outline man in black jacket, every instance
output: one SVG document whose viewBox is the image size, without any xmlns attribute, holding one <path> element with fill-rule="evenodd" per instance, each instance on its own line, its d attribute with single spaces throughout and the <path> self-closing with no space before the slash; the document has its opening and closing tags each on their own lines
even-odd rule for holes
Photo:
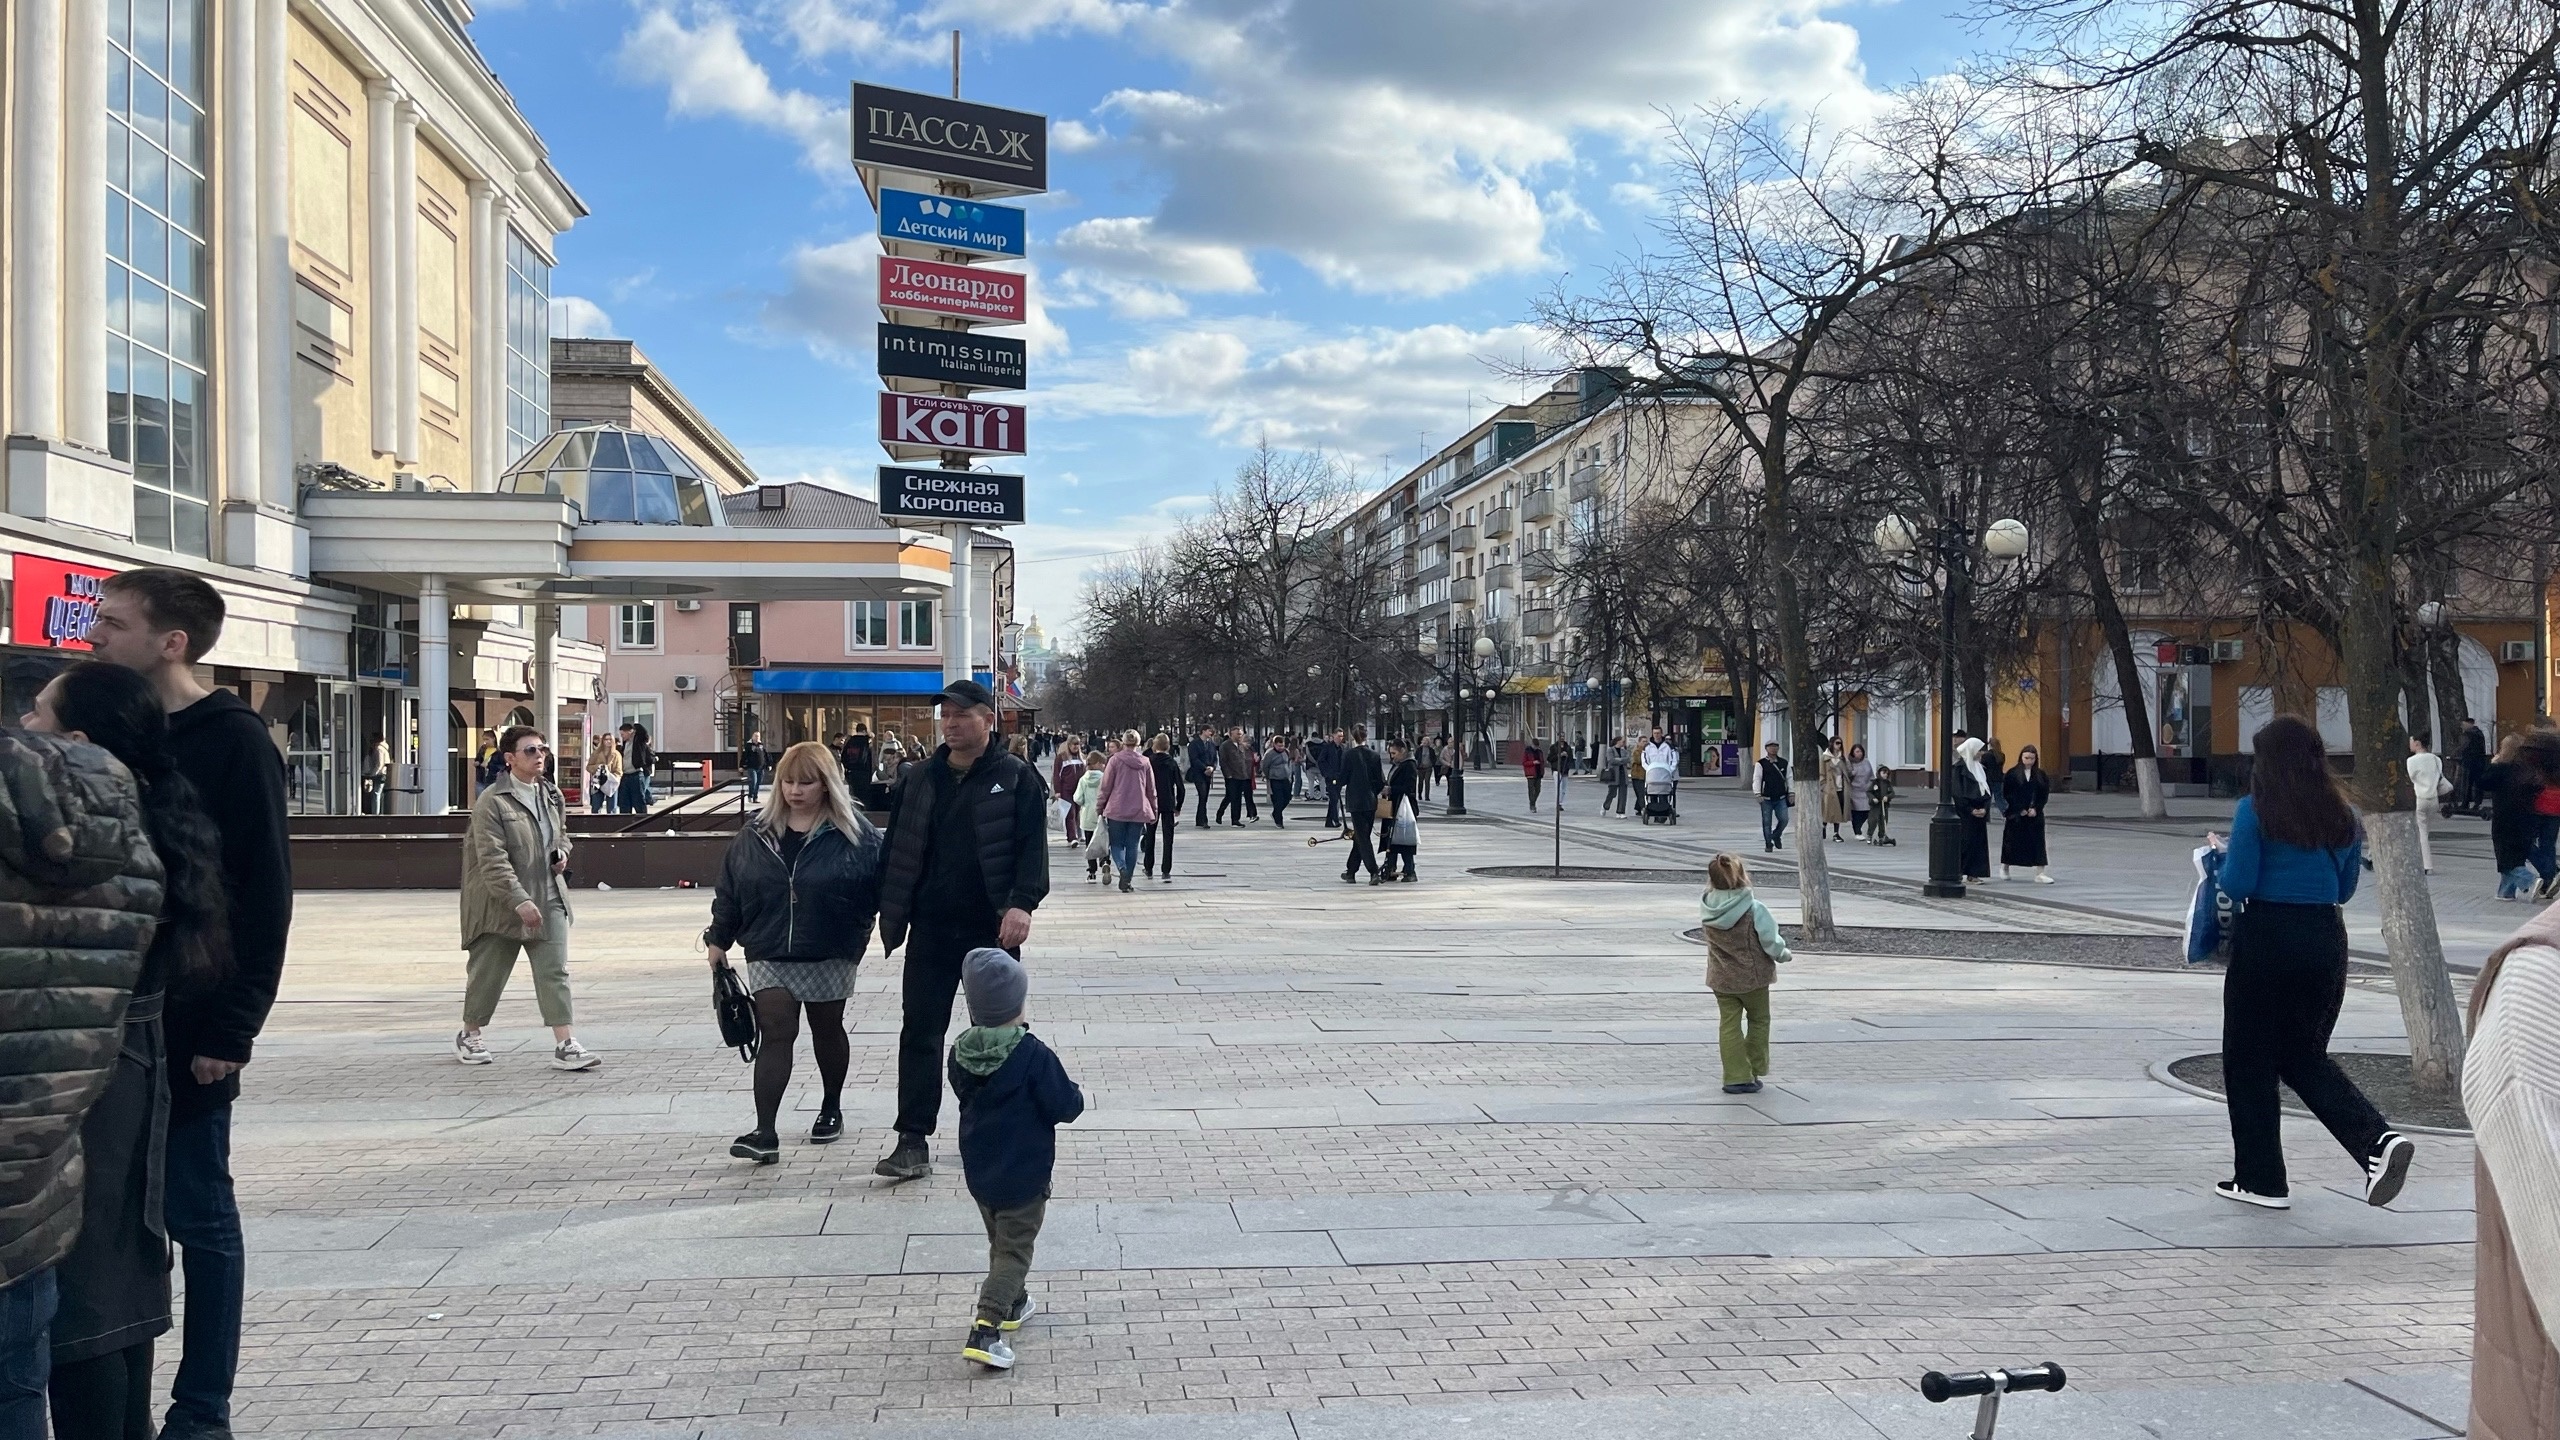
<svg viewBox="0 0 2560 1440">
<path fill-rule="evenodd" d="M 1346 823 L 1342 811 L 1343 760 L 1347 748 L 1344 731 L 1338 726 L 1328 739 L 1321 739 L 1310 744 L 1309 748 L 1325 787 L 1327 806 L 1325 825 L 1329 829 L 1339 828 Z"/>
<path fill-rule="evenodd" d="M 1197 794 L 1195 828 L 1206 828 L 1210 823 L 1210 795 L 1220 763 L 1219 746 L 1216 740 L 1214 727 L 1205 724 L 1200 727 L 1197 737 L 1188 744 L 1186 756 L 1190 782 Z"/>
<path fill-rule="evenodd" d="M 951 682 L 939 696 L 944 743 L 930 759 L 913 767 L 891 792 L 884 842 L 879 924 L 884 955 L 905 943 L 896 1146 L 875 1167 L 876 1175 L 909 1180 L 931 1172 L 928 1136 L 936 1129 L 943 1090 L 943 1049 L 966 955 L 974 948 L 995 947 L 1020 955 L 1035 910 L 1049 892 L 1045 833 L 1047 793 L 1036 771 L 992 740 L 995 699 L 987 687 L 966 679 Z"/>
<path fill-rule="evenodd" d="M 1379 757 L 1368 745 L 1366 725 L 1356 725 L 1351 728 L 1349 743 L 1341 747 L 1339 758 L 1341 807 L 1353 834 L 1352 850 L 1342 879 L 1354 883 L 1363 868 L 1374 882 L 1380 871 L 1375 849 L 1376 803 L 1385 788 L 1385 773 Z"/>
<path fill-rule="evenodd" d="M 237 695 L 203 685 L 193 668 L 219 640 L 227 610 L 218 592 L 200 577 L 173 569 L 146 568 L 108 577 L 88 638 L 100 656 L 149 678 L 169 714 L 171 749 L 219 834 L 234 961 L 231 974 L 212 993 L 169 1011 L 165 1031 L 173 1106 L 167 1130 L 165 1216 L 169 1236 L 182 1247 L 187 1299 L 181 1362 L 171 1386 L 164 1440 L 227 1437 L 240 1338 L 246 1254 L 230 1169 L 231 1105 L 279 986 L 293 901 L 282 756 L 257 712 Z"/>
</svg>

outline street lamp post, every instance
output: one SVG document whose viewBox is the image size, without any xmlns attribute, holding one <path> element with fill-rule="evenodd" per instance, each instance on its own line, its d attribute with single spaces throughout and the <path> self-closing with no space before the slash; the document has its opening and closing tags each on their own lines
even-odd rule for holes
<svg viewBox="0 0 2560 1440">
<path fill-rule="evenodd" d="M 1956 700 L 1955 644 L 1958 618 L 1955 580 L 1960 566 L 1970 571 L 1972 550 L 1951 516 L 1942 516 L 1926 539 L 1939 565 L 1940 616 L 1939 695 L 1939 802 L 1929 824 L 1928 877 L 1922 892 L 1932 898 L 1965 898 L 1967 891 L 1962 872 L 1962 825 L 1955 800 L 1953 731 Z M 2015 560 L 2027 552 L 2030 534 L 2020 521 L 2005 519 L 1993 522 L 1981 536 L 1981 550 L 1997 561 Z M 1871 537 L 1877 549 L 1896 560 L 1919 552 L 1924 538 L 1900 515 L 1888 515 L 1878 522 Z"/>
</svg>

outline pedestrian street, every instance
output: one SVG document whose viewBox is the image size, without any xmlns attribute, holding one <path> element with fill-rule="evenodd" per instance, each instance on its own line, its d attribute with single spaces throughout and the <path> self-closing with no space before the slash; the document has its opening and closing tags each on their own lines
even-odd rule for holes
<svg viewBox="0 0 2560 1440">
<path fill-rule="evenodd" d="M 283 993 L 238 1107 L 235 1161 L 252 1259 L 237 1429 L 266 1436 L 680 1436 L 1365 1437 L 1668 1434 L 1959 1437 L 1972 1405 L 1929 1406 L 1912 1388 L 1922 1371 L 2054 1360 L 2070 1389 L 2010 1399 L 2002 1436 L 2439 1437 L 2463 1422 L 2473 1236 L 2468 1141 L 2424 1134 L 2407 1193 L 2379 1211 L 2315 1123 L 2285 1121 L 2297 1208 L 2275 1215 L 2215 1199 L 2230 1158 L 2223 1108 L 2153 1079 L 2152 1066 L 2219 1046 L 2219 974 L 2070 964 L 2078 934 L 2160 934 L 2160 926 L 1994 896 L 1953 908 L 1878 883 L 1842 885 L 1843 924 L 2049 940 L 2038 963 L 1840 954 L 1805 945 L 1774 987 L 1774 1066 L 1762 1094 L 1722 1094 L 1693 883 L 1563 882 L 1468 872 L 1547 862 L 1552 838 L 1491 778 L 1469 791 L 1487 818 L 1425 819 L 1418 885 L 1347 885 L 1320 828 L 1183 830 L 1174 882 L 1107 890 L 1051 843 L 1055 884 L 1027 946 L 1032 1022 L 1084 1088 L 1091 1108 L 1059 1133 L 1057 1174 L 1015 1370 L 992 1375 L 957 1354 L 987 1250 L 943 1121 L 930 1177 L 901 1185 L 873 1178 L 894 1103 L 895 963 L 863 963 L 842 1143 L 807 1145 L 816 1082 L 803 1061 L 771 1168 L 729 1157 L 749 1109 L 746 1067 L 719 1046 L 699 944 L 707 891 L 580 891 L 571 958 L 590 1073 L 557 1074 L 529 992 L 510 993 L 487 1033 L 495 1064 L 459 1067 L 449 1049 L 462 979 L 449 891 L 303 894 Z M 2335 1048 L 2390 1049 L 2400 1042 L 2390 993 L 2356 980 Z M 2065 883 L 2103 870 L 2110 833 L 2059 826 Z M 1687 798 L 1681 844 L 1733 828 L 1704 796 Z M 1792 883 L 1744 844 L 1773 909 L 1794 919 Z M 1569 864 L 1664 864 L 1583 844 Z"/>
</svg>

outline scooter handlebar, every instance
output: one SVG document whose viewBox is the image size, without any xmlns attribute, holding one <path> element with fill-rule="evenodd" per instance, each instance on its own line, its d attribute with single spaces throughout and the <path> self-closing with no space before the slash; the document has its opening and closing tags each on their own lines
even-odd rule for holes
<svg viewBox="0 0 2560 1440">
<path fill-rule="evenodd" d="M 1954 1374 L 1932 1371 L 1922 1377 L 1920 1388 L 1925 1398 L 1934 1404 L 1956 1398 L 2026 1391 L 2060 1391 L 2065 1388 L 2066 1378 L 2063 1368 L 2051 1362 L 2014 1369 L 1970 1372 Z"/>
</svg>

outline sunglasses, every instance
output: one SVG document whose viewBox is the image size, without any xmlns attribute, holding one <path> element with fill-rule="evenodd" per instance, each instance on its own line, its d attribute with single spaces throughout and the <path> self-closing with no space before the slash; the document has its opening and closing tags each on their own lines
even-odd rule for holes
<svg viewBox="0 0 2560 1440">
<path fill-rule="evenodd" d="M 514 753 L 528 755 L 548 753 L 550 747 L 540 742 L 533 742 L 528 744 L 518 746 Z"/>
</svg>

